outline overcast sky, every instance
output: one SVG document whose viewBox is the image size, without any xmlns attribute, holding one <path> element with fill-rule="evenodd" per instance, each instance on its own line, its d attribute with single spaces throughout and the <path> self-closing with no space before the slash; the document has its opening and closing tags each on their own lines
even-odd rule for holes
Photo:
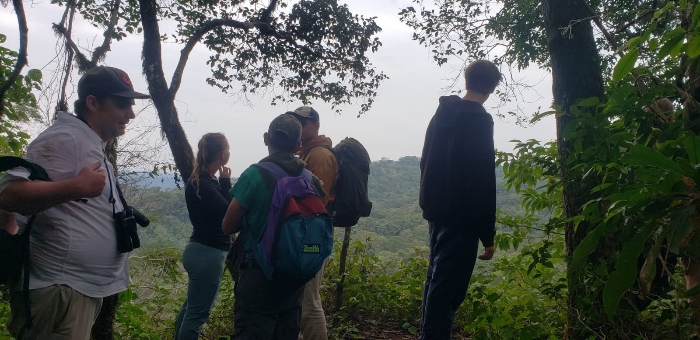
<svg viewBox="0 0 700 340">
<path fill-rule="evenodd" d="M 331 137 L 335 143 L 348 136 L 355 137 L 366 146 L 372 159 L 378 160 L 384 157 L 395 160 L 403 156 L 420 156 L 426 127 L 437 106 L 439 96 L 463 89 L 463 78 L 459 76 L 461 64 L 457 62 L 439 67 L 432 61 L 428 49 L 411 40 L 412 30 L 400 22 L 398 14 L 401 8 L 411 5 L 411 0 L 348 0 L 349 7 L 354 13 L 376 17 L 383 31 L 378 35 L 383 45 L 378 52 L 369 56 L 373 64 L 391 78 L 380 85 L 375 103 L 369 112 L 357 118 L 358 109 L 350 106 L 342 107 L 343 115 L 335 115 L 323 101 L 311 104 L 321 114 L 321 133 Z M 183 126 L 195 151 L 197 142 L 205 132 L 223 132 L 229 139 L 232 155 L 229 165 L 236 177 L 250 164 L 256 162 L 268 153 L 261 139 L 270 121 L 278 115 L 302 104 L 270 106 L 270 98 L 250 97 L 249 104 L 207 85 L 205 80 L 210 71 L 205 63 L 210 52 L 200 46 L 191 55 L 183 76 L 183 83 L 176 97 L 177 105 Z M 31 68 L 42 68 L 47 78 L 57 66 L 49 63 L 56 55 L 56 38 L 51 29 L 51 23 L 60 21 L 63 9 L 46 0 L 33 3 L 25 2 L 29 31 L 29 62 Z M 140 51 L 143 37 L 138 35 L 113 44 L 103 64 L 124 69 L 130 76 L 137 91 L 147 92 L 147 87 L 141 71 Z M 554 120 L 550 117 L 535 126 L 524 128 L 516 125 L 514 119 L 503 121 L 494 116 L 496 149 L 512 151 L 512 139 L 526 140 L 532 138 L 547 141 L 554 139 L 555 132 Z M 551 105 L 551 79 L 546 72 L 535 69 L 529 69 L 515 76 L 535 87 L 523 96 L 529 103 L 519 103 L 527 115 L 547 108 Z M 0 8 L 0 32 L 8 37 L 3 47 L 19 50 L 16 16 L 9 6 Z M 145 108 L 128 128 L 126 140 L 143 133 L 143 126 L 157 123 L 156 111 L 148 101 L 137 101 L 137 110 Z M 84 22 L 77 22 L 75 28 L 80 46 L 91 47 L 101 41 L 101 31 Z M 182 45 L 163 44 L 163 57 L 166 79 L 170 80 Z M 492 114 L 514 110 L 515 104 L 497 108 L 497 99 L 491 98 L 485 105 Z M 456 88 L 448 89 L 455 77 L 459 77 Z"/>
</svg>

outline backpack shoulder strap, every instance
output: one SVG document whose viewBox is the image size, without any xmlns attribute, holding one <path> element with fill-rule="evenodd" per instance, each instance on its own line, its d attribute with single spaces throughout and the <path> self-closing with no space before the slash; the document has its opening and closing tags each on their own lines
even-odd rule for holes
<svg viewBox="0 0 700 340">
<path fill-rule="evenodd" d="M 272 191 L 274 191 L 277 181 L 281 178 L 288 175 L 276 164 L 271 162 L 259 162 L 253 166 L 257 167 L 261 174 L 268 187 Z M 277 169 L 280 172 L 276 172 Z"/>
<path fill-rule="evenodd" d="M 312 180 L 313 175 L 312 172 L 305 168 L 302 171 L 301 176 L 310 184 L 312 184 L 313 178 Z"/>
<path fill-rule="evenodd" d="M 325 145 L 321 145 L 323 146 L 317 146 L 310 149 L 303 154 L 302 154 L 300 158 L 304 161 L 306 161 L 307 158 L 309 153 L 314 149 L 318 147 L 320 147 L 324 148 L 328 150 L 337 158 L 335 151 L 332 147 Z"/>
<path fill-rule="evenodd" d="M 29 179 L 32 180 L 51 181 L 51 180 L 46 171 L 39 165 L 28 161 L 22 158 L 14 156 L 0 156 L 0 173 L 17 167 L 22 167 L 28 170 L 30 173 Z"/>
<path fill-rule="evenodd" d="M 274 178 L 276 181 L 284 177 L 287 177 L 288 175 L 280 166 L 275 163 L 271 162 L 260 162 L 255 165 L 263 169 L 268 171 Z"/>
</svg>

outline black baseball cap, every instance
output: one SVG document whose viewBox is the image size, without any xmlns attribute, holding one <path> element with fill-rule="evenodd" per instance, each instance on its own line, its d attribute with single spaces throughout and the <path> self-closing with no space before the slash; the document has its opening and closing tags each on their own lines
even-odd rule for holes
<svg viewBox="0 0 700 340">
<path fill-rule="evenodd" d="M 287 114 L 281 114 L 272 121 L 269 126 L 268 133 L 270 141 L 275 148 L 282 150 L 286 150 L 293 149 L 301 139 L 302 126 L 299 120 Z"/>
<path fill-rule="evenodd" d="M 150 95 L 134 91 L 133 85 L 127 73 L 120 69 L 106 66 L 97 66 L 87 71 L 80 79 L 78 83 L 78 98 L 83 99 L 90 95 L 99 96 L 111 95 L 128 98 L 141 99 L 150 99 Z"/>
</svg>

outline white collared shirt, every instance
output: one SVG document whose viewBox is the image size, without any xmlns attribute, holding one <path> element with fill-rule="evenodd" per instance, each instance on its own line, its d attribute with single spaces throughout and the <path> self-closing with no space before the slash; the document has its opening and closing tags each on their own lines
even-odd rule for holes
<svg viewBox="0 0 700 340">
<path fill-rule="evenodd" d="M 116 231 L 113 220 L 113 207 L 109 201 L 110 193 L 109 179 L 100 196 L 81 201 L 73 201 L 58 205 L 37 214 L 32 227 L 30 253 L 31 259 L 29 289 L 37 289 L 56 284 L 66 284 L 86 296 L 95 297 L 105 297 L 126 290 L 129 282 L 128 267 L 128 254 L 122 254 L 117 251 Z M 43 167 L 51 179 L 55 181 L 70 179 L 76 176 L 83 167 L 98 162 L 102 162 L 101 170 L 108 166 L 107 173 L 112 182 L 112 190 L 116 203 L 116 212 L 124 210 L 118 196 L 112 163 L 105 161 L 104 148 L 106 143 L 85 123 L 74 116 L 64 112 L 60 112 L 55 122 L 38 136 L 28 147 L 25 159 Z M 24 168 L 17 168 L 6 172 L 0 180 L 0 193 L 11 181 L 27 179 L 29 174 Z M 26 218 L 18 219 L 19 224 L 23 224 Z"/>
</svg>

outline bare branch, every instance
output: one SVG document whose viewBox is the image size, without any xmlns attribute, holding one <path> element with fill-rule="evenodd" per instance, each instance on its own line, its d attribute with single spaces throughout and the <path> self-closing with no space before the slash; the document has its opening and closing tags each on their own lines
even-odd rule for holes
<svg viewBox="0 0 700 340">
<path fill-rule="evenodd" d="M 54 24 L 53 28 L 57 33 L 62 35 L 66 39 L 66 43 L 68 47 L 72 50 L 75 55 L 76 61 L 78 65 L 79 70 L 84 71 L 88 70 L 96 66 L 91 60 L 87 59 L 87 57 L 81 52 L 79 48 L 72 39 L 70 32 L 65 27 Z"/>
<path fill-rule="evenodd" d="M 593 10 L 585 0 L 581 0 L 581 2 L 589 12 L 593 21 L 602 33 L 607 41 L 611 46 L 615 52 L 617 54 L 621 57 L 624 56 L 623 51 L 619 49 L 619 46 L 612 36 L 607 30 L 602 23 L 598 14 L 593 11 Z M 638 88 L 640 92 L 646 92 L 648 89 L 646 85 L 641 81 L 641 78 L 637 71 L 633 71 L 631 72 L 635 79 L 635 83 Z"/>
<path fill-rule="evenodd" d="M 72 48 L 66 42 L 66 52 L 67 56 L 66 60 L 66 64 L 62 71 L 64 75 L 60 91 L 58 104 L 57 105 L 57 111 L 67 111 L 69 110 L 68 106 L 66 89 L 68 84 L 72 67 L 72 62 L 75 54 Z M 67 35 L 70 36 L 72 35 L 72 30 L 76 8 L 77 3 L 70 1 L 67 6 L 67 11 L 69 7 L 70 9 L 68 20 Z M 65 17 L 61 22 L 61 26 L 64 27 L 65 25 Z"/>
<path fill-rule="evenodd" d="M 13 0 L 13 6 L 18 20 L 20 37 L 20 45 L 16 63 L 13 71 L 10 76 L 0 88 L 0 117 L 2 116 L 4 109 L 4 101 L 5 95 L 12 85 L 18 78 L 21 72 L 22 68 L 28 64 L 27 60 L 28 28 L 25 12 L 23 6 L 22 0 Z"/>
<path fill-rule="evenodd" d="M 69 13 L 71 13 L 75 6 L 73 5 L 73 1 L 68 1 L 66 8 L 61 18 L 61 20 L 58 25 L 65 27 L 65 23 L 67 19 L 68 21 L 69 15 Z"/>
<path fill-rule="evenodd" d="M 620 26 L 615 29 L 615 33 L 621 33 L 627 29 L 628 28 L 639 23 L 639 22 L 644 21 L 658 9 L 656 2 L 654 2 L 651 9 L 644 11 L 640 16 L 625 24 Z"/>
<path fill-rule="evenodd" d="M 254 27 L 254 24 L 247 22 L 243 22 L 230 19 L 215 19 L 205 23 L 196 31 L 189 38 L 185 46 L 181 51 L 181 55 L 176 68 L 174 72 L 169 91 L 171 99 L 175 98 L 175 96 L 181 84 L 182 79 L 182 75 L 190 54 L 195 45 L 199 42 L 204 35 L 214 29 L 221 26 L 225 26 L 237 28 L 245 30 L 247 32 L 250 28 Z"/>
<path fill-rule="evenodd" d="M 121 0 L 115 0 L 110 13 L 110 21 L 108 26 L 104 33 L 104 40 L 101 46 L 97 47 L 93 52 L 91 63 L 92 65 L 96 65 L 99 61 L 103 60 L 107 52 L 110 51 L 110 47 L 114 31 L 119 19 L 119 11 Z"/>
<path fill-rule="evenodd" d="M 262 11 L 260 19 L 261 22 L 268 23 L 271 21 L 271 15 L 272 13 L 275 9 L 277 4 L 277 0 L 271 0 L 270 3 L 266 9 Z"/>
</svg>

